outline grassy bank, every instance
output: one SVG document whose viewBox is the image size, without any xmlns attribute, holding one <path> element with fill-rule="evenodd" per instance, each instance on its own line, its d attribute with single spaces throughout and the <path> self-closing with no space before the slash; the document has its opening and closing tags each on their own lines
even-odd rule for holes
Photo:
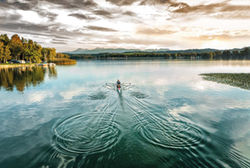
<svg viewBox="0 0 250 168">
<path fill-rule="evenodd" d="M 250 73 L 211 73 L 207 74 L 201 74 L 201 75 L 205 80 L 212 81 L 219 83 L 226 84 L 228 85 L 250 90 Z"/>
<path fill-rule="evenodd" d="M 57 64 L 58 65 L 72 65 L 76 64 L 76 60 L 67 58 L 57 58 L 52 60 L 49 62 Z"/>
</svg>

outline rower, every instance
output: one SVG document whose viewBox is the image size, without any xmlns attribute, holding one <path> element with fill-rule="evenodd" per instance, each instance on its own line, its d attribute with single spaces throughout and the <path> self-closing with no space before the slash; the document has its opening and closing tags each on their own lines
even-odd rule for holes
<svg viewBox="0 0 250 168">
<path fill-rule="evenodd" d="M 121 88 L 121 84 L 120 80 L 117 80 L 116 85 L 117 83 L 117 87 L 118 89 Z"/>
</svg>

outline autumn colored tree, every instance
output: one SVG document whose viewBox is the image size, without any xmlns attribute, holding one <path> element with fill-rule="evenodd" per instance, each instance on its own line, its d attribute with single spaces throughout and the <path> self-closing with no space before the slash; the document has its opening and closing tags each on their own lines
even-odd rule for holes
<svg viewBox="0 0 250 168">
<path fill-rule="evenodd" d="M 38 63 L 42 61 L 47 61 L 51 62 L 55 61 L 55 59 L 59 57 L 62 58 L 69 58 L 69 56 L 61 53 L 58 56 L 55 48 L 44 48 L 39 44 L 31 40 L 28 40 L 22 37 L 21 39 L 17 34 L 16 34 L 11 37 L 11 39 L 10 40 L 6 34 L 2 34 L 1 36 L 0 34 L 0 63 L 5 63 L 10 60 L 12 59 L 19 60 L 25 60 L 30 62 L 31 63 L 33 62 Z"/>
<path fill-rule="evenodd" d="M 49 52 L 48 48 L 42 48 L 41 52 L 42 56 L 42 59 L 45 61 L 47 61 Z"/>
<path fill-rule="evenodd" d="M 17 34 L 16 34 L 12 36 L 10 41 L 9 44 L 12 56 L 13 57 L 18 60 L 19 59 L 22 52 L 23 43 L 22 42 L 20 38 Z"/>
<path fill-rule="evenodd" d="M 57 53 L 56 56 L 56 58 L 69 58 L 69 55 L 61 53 Z"/>
<path fill-rule="evenodd" d="M 4 43 L 2 42 L 0 42 L 0 61 L 3 62 L 4 54 Z"/>
<path fill-rule="evenodd" d="M 50 61 L 54 59 L 56 56 L 56 49 L 54 48 L 49 48 L 48 60 Z"/>
<path fill-rule="evenodd" d="M 8 45 L 4 48 L 3 58 L 3 62 L 6 63 L 8 62 L 6 61 L 11 59 L 11 52 Z"/>
<path fill-rule="evenodd" d="M 0 35 L 0 42 L 3 42 L 5 46 L 6 45 L 10 42 L 8 41 L 10 41 L 8 36 L 6 35 L 8 34 L 4 34 Z"/>
</svg>

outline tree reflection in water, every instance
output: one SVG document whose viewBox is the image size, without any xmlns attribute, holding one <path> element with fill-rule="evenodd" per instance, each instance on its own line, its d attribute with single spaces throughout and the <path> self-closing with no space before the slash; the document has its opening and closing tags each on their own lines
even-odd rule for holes
<svg viewBox="0 0 250 168">
<path fill-rule="evenodd" d="M 9 91 L 13 91 L 15 87 L 20 92 L 24 91 L 25 87 L 34 86 L 36 86 L 43 82 L 47 73 L 49 78 L 56 78 L 57 76 L 57 72 L 55 67 L 50 67 L 46 68 L 42 67 L 24 67 L 20 68 L 8 68 L 0 69 L 0 89 L 4 88 L 5 90 Z"/>
</svg>

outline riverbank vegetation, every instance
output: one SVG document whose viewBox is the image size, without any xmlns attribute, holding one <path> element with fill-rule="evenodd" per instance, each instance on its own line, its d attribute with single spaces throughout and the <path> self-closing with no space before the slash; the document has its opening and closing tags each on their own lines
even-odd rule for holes
<svg viewBox="0 0 250 168">
<path fill-rule="evenodd" d="M 250 90 L 250 73 L 211 73 L 207 74 L 201 74 L 201 75 L 205 80 L 212 81 L 219 83 L 225 84 L 237 87 L 244 89 L 246 89 Z"/>
<path fill-rule="evenodd" d="M 54 48 L 45 48 L 40 45 L 32 40 L 28 39 L 20 38 L 17 34 L 13 35 L 9 40 L 9 38 L 6 34 L 2 34 L 1 36 L 0 34 L 0 65 L 8 63 L 12 60 L 26 60 L 24 61 L 30 63 L 51 62 L 58 62 L 57 59 L 63 59 L 65 63 L 68 61 L 68 64 L 73 64 L 71 63 L 76 61 L 70 59 L 68 55 L 60 53 L 56 53 L 56 49 Z"/>
<path fill-rule="evenodd" d="M 48 62 L 56 63 L 54 64 L 61 65 L 72 65 L 76 64 L 76 60 L 67 58 L 56 58 Z"/>
</svg>

